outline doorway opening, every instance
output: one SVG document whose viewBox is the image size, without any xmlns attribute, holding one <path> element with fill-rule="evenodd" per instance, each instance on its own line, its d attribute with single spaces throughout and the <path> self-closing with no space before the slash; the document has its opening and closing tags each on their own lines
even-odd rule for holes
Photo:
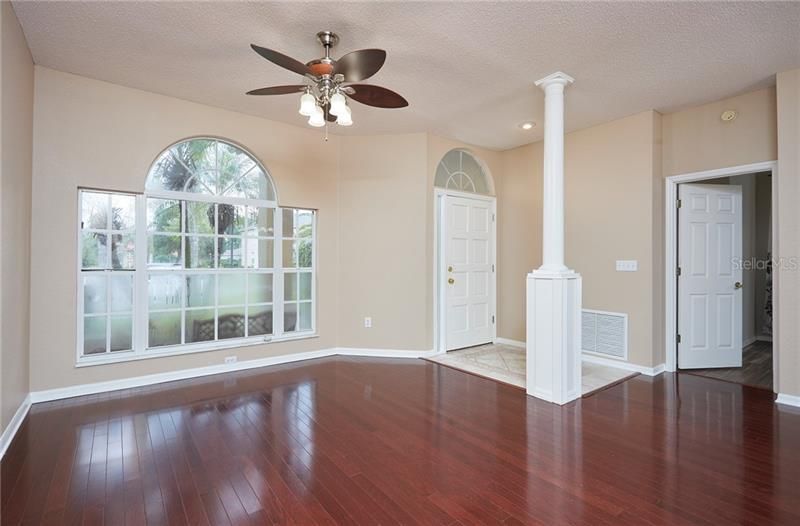
<svg viewBox="0 0 800 526">
<path fill-rule="evenodd" d="M 437 167 L 434 182 L 436 187 L 434 191 L 434 297 L 435 309 L 434 330 L 435 350 L 440 353 L 492 343 L 496 336 L 496 296 L 496 200 L 493 195 L 493 182 L 484 165 L 466 149 L 454 149 L 445 154 Z"/>
<path fill-rule="evenodd" d="M 495 198 L 487 196 L 465 195 L 461 192 L 437 190 L 436 200 L 438 209 L 436 234 L 437 246 L 436 292 L 439 314 L 437 321 L 439 351 L 444 352 L 478 346 L 494 342 L 496 333 L 495 296 L 496 285 L 495 242 L 496 237 Z"/>
<path fill-rule="evenodd" d="M 775 389 L 777 360 L 773 351 L 775 290 L 772 263 L 775 232 L 774 181 L 775 162 L 752 165 L 672 177 L 667 179 L 667 369 L 768 389 Z"/>
</svg>

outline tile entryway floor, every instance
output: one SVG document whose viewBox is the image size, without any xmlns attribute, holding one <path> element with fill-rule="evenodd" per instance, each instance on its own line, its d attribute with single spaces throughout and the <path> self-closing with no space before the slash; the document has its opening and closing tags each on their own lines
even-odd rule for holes
<svg viewBox="0 0 800 526">
<path fill-rule="evenodd" d="M 524 388 L 526 384 L 525 374 L 526 364 L 525 350 L 520 348 L 501 344 L 489 344 L 456 351 L 452 351 L 442 355 L 430 357 L 429 360 L 481 376 Z M 582 366 L 582 394 L 586 394 L 636 375 L 637 373 L 612 367 L 584 362 Z"/>
</svg>

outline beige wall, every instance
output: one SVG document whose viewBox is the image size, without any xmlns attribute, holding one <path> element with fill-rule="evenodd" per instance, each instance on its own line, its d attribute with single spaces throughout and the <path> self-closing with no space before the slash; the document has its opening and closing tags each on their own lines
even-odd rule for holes
<svg viewBox="0 0 800 526">
<path fill-rule="evenodd" d="M 501 172 L 500 153 L 432 135 L 421 133 L 417 134 L 373 136 L 347 136 L 341 138 L 339 197 L 341 214 L 339 238 L 339 287 L 342 292 L 339 303 L 339 346 L 345 347 L 408 350 L 431 350 L 433 346 L 433 181 L 437 164 L 447 152 L 455 148 L 468 150 L 483 162 L 490 174 Z M 363 327 L 366 315 L 372 318 L 373 328 Z"/>
<path fill-rule="evenodd" d="M 426 245 L 426 134 L 409 134 L 383 136 L 341 137 L 340 171 L 339 286 L 340 294 L 338 306 L 339 345 L 343 347 L 368 348 L 386 348 L 402 350 L 428 350 L 432 348 L 426 302 L 428 294 L 426 277 L 431 273 L 428 258 L 429 249 Z M 367 315 L 372 318 L 372 328 L 364 328 L 364 319 Z"/>
<path fill-rule="evenodd" d="M 778 332 L 774 343 L 778 361 L 778 392 L 800 397 L 800 325 L 797 321 L 800 317 L 800 274 L 796 261 L 800 253 L 800 208 L 797 203 L 800 192 L 800 69 L 777 74 L 778 140 L 778 175 L 771 183 L 777 187 L 779 217 L 777 221 L 778 237 L 775 255 L 785 263 L 776 265 L 776 281 L 774 285 L 777 319 L 774 324 Z"/>
<path fill-rule="evenodd" d="M 155 156 L 172 142 L 193 135 L 219 135 L 243 144 L 264 162 L 276 182 L 280 205 L 318 208 L 318 281 L 319 313 L 333 313 L 337 308 L 337 246 L 338 216 L 337 195 L 338 137 L 325 142 L 321 130 L 291 126 L 63 73 L 36 66 L 33 180 L 33 195 L 31 299 L 35 328 L 31 331 L 30 390 L 39 390 L 223 363 L 224 355 L 237 354 L 239 361 L 280 354 L 336 347 L 337 320 L 331 315 L 318 316 L 319 338 L 290 342 L 107 365 L 75 368 L 76 314 L 76 244 L 77 190 L 79 186 L 143 192 L 146 173 Z"/>
<path fill-rule="evenodd" d="M 453 147 L 467 148 L 484 161 L 493 176 L 498 203 L 498 337 L 525 340 L 524 275 L 540 264 L 542 142 L 503 152 L 488 151 L 427 134 L 334 137 L 326 144 L 319 132 L 86 79 L 37 67 L 35 119 L 34 207 L 44 212 L 33 217 L 32 310 L 38 318 L 51 320 L 52 330 L 31 333 L 31 390 L 37 390 L 221 363 L 229 350 L 86 368 L 74 368 L 76 275 L 74 265 L 49 266 L 47 257 L 57 253 L 63 261 L 75 261 L 74 226 L 78 186 L 141 191 L 149 163 L 164 146 L 183 137 L 201 134 L 220 135 L 242 143 L 262 159 L 275 178 L 281 205 L 319 208 L 319 339 L 236 349 L 240 360 L 323 348 L 342 347 L 428 350 L 433 347 L 433 178 L 438 160 Z M 663 175 L 769 160 L 776 156 L 775 94 L 768 89 L 669 115 L 650 111 L 566 135 L 567 262 L 584 276 L 584 307 L 630 314 L 630 362 L 649 367 L 664 363 L 663 282 Z M 616 259 L 637 259 L 640 267 L 637 273 L 615 272 Z M 733 108 L 741 113 L 734 123 L 717 123 L 720 111 Z M 373 317 L 372 329 L 362 327 L 365 316 Z"/>
<path fill-rule="evenodd" d="M 542 256 L 542 187 L 543 145 L 542 141 L 503 152 L 501 173 L 496 179 L 498 217 L 497 218 L 498 272 L 497 333 L 499 337 L 525 342 L 525 317 L 526 313 L 525 284 L 527 274 L 540 265 Z"/>
<path fill-rule="evenodd" d="M 665 259 L 664 255 L 665 237 L 665 212 L 664 208 L 665 190 L 663 179 L 664 142 L 663 135 L 663 115 L 652 111 L 652 131 L 651 160 L 652 166 L 651 171 L 652 189 L 651 200 L 652 220 L 651 224 L 652 234 L 652 240 L 650 247 L 652 258 L 652 272 L 650 278 L 652 290 L 652 344 L 653 354 L 651 363 L 656 366 L 666 362 L 665 335 Z"/>
<path fill-rule="evenodd" d="M 1 2 L 0 7 L 1 28 L 0 89 L 1 96 L 0 111 L 2 126 L 0 133 L 0 207 L 2 211 L 0 219 L 0 268 L 2 296 L 0 338 L 0 433 L 4 429 L 28 393 L 29 389 L 28 374 L 30 254 L 31 179 L 34 68 L 32 58 L 10 2 Z"/>
<path fill-rule="evenodd" d="M 34 207 L 43 212 L 33 216 L 32 308 L 37 318 L 51 320 L 49 330 L 31 332 L 31 390 L 39 390 L 137 376 L 222 363 L 224 357 L 235 353 L 240 361 L 281 354 L 337 347 L 408 350 L 431 350 L 433 345 L 432 300 L 432 181 L 437 161 L 452 147 L 466 147 L 483 160 L 491 171 L 500 171 L 500 154 L 425 134 L 374 136 L 334 136 L 326 143 L 320 130 L 291 126 L 37 67 L 36 81 L 34 180 Z M 76 266 L 75 227 L 77 188 L 84 187 L 141 192 L 150 162 L 167 144 L 192 135 L 224 136 L 245 146 L 263 161 L 275 180 L 281 205 L 318 208 L 319 338 L 314 339 L 98 366 L 75 368 Z M 366 316 L 372 317 L 372 329 L 363 327 Z M 53 265 L 53 254 L 59 254 L 60 265 Z"/>
<path fill-rule="evenodd" d="M 658 139 L 660 115 L 654 112 L 644 112 L 633 116 L 568 134 L 565 139 L 566 258 L 568 265 L 583 276 L 583 308 L 627 313 L 629 317 L 629 362 L 645 366 L 657 365 L 661 352 L 654 353 L 656 327 L 659 323 L 654 314 L 659 293 L 654 286 L 661 263 L 654 258 L 656 240 L 653 235 L 662 231 L 654 207 L 662 208 L 661 201 L 653 196 L 659 192 L 659 160 L 653 145 Z M 525 340 L 525 275 L 540 264 L 541 227 L 542 157 L 541 142 L 505 152 L 505 170 L 498 180 L 499 266 L 500 291 L 498 313 L 500 319 L 499 336 L 516 340 Z M 634 273 L 615 272 L 615 262 L 618 258 L 638 260 L 639 271 Z"/>
<path fill-rule="evenodd" d="M 667 176 L 773 160 L 777 158 L 776 98 L 774 87 L 760 90 L 692 108 L 663 116 L 663 175 Z M 724 123 L 719 117 L 724 110 L 736 110 L 739 116 L 733 121 Z"/>
<path fill-rule="evenodd" d="M 667 115 L 648 112 L 567 134 L 565 141 L 567 263 L 583 275 L 583 303 L 585 308 L 629 313 L 629 361 L 642 366 L 656 366 L 665 362 L 664 335 L 664 176 L 777 159 L 777 137 L 775 88 L 769 88 Z M 542 142 L 503 152 L 503 174 L 497 178 L 499 263 L 498 336 L 518 340 L 525 340 L 524 278 L 527 272 L 541 263 L 541 242 Z M 638 259 L 639 271 L 635 273 L 615 272 L 615 259 Z M 735 121 L 726 124 L 718 118 L 725 109 L 736 109 L 740 114 Z"/>
<path fill-rule="evenodd" d="M 654 222 L 659 220 L 654 207 L 653 192 L 658 189 L 654 175 L 653 143 L 657 116 L 656 112 L 645 112 L 624 119 L 569 134 L 564 147 L 569 151 L 565 160 L 567 213 L 566 220 L 567 237 L 566 256 L 568 263 L 583 276 L 583 308 L 627 313 L 629 317 L 628 361 L 647 367 L 657 365 L 663 343 L 654 341 L 654 329 L 661 322 L 654 317 L 655 298 L 660 289 L 654 286 L 655 266 L 661 263 L 654 258 Z M 638 260 L 638 272 L 615 272 L 615 260 Z"/>
</svg>

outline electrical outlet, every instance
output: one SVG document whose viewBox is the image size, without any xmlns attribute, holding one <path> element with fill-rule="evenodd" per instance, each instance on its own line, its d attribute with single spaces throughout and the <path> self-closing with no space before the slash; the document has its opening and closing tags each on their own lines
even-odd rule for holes
<svg viewBox="0 0 800 526">
<path fill-rule="evenodd" d="M 636 272 L 638 269 L 638 260 L 616 260 L 616 271 L 621 272 Z"/>
<path fill-rule="evenodd" d="M 364 327 L 367 328 L 371 328 L 372 326 L 372 318 L 370 317 L 365 317 L 364 320 Z"/>
<path fill-rule="evenodd" d="M 237 356 L 233 355 L 235 356 L 229 356 L 225 357 L 224 362 L 226 364 L 232 364 L 237 362 Z"/>
</svg>

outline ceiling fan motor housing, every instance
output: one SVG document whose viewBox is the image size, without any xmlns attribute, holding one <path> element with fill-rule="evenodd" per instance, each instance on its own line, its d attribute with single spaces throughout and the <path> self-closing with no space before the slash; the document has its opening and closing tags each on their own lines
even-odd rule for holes
<svg viewBox="0 0 800 526">
<path fill-rule="evenodd" d="M 338 35 L 331 31 L 322 31 L 317 33 L 317 38 L 325 50 L 325 56 L 320 59 L 316 59 L 311 61 L 306 64 L 310 70 L 312 74 L 318 77 L 331 76 L 335 68 L 335 62 L 330 56 L 330 49 L 334 47 L 339 41 Z"/>
<path fill-rule="evenodd" d="M 306 64 L 310 70 L 312 74 L 318 77 L 329 76 L 333 73 L 334 69 L 334 61 L 327 57 L 323 59 L 312 60 Z"/>
<path fill-rule="evenodd" d="M 330 48 L 335 46 L 338 42 L 339 38 L 337 34 L 331 31 L 322 31 L 317 33 L 317 38 L 320 43 L 326 48 Z"/>
</svg>

